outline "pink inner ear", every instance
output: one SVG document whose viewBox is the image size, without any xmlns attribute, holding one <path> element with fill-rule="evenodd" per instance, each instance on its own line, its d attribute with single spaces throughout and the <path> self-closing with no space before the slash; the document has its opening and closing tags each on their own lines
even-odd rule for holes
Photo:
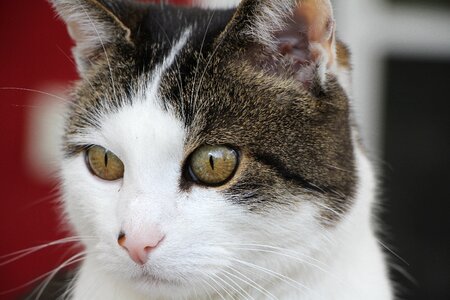
<svg viewBox="0 0 450 300">
<path fill-rule="evenodd" d="M 301 19 L 303 19 L 308 28 L 308 39 L 311 44 L 315 43 L 323 47 L 328 57 L 327 66 L 329 67 L 334 63 L 336 54 L 335 47 L 335 25 L 332 8 L 329 0 L 303 0 L 296 10 L 296 14 Z M 318 53 L 314 54 L 318 56 Z"/>
<path fill-rule="evenodd" d="M 303 0 L 295 10 L 292 18 L 288 20 L 288 23 L 285 29 L 276 33 L 278 52 L 292 61 L 292 67 L 298 73 L 297 78 L 304 83 L 307 84 L 314 80 L 315 74 L 317 67 L 322 66 L 326 69 L 332 68 L 335 62 L 336 57 L 333 14 L 329 0 Z M 324 74 L 318 74 L 322 78 Z"/>
</svg>

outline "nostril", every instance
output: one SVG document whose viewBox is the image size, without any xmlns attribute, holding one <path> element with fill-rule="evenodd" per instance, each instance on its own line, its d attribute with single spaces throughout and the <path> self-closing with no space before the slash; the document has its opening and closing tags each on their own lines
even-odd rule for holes
<svg viewBox="0 0 450 300">
<path fill-rule="evenodd" d="M 118 244 L 122 247 L 127 248 L 123 245 L 125 245 L 126 238 L 125 233 L 121 232 L 118 237 Z"/>
</svg>

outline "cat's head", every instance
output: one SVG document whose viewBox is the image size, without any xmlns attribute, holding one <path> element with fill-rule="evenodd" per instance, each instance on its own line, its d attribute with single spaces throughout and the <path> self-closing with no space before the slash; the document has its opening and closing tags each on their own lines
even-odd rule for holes
<svg viewBox="0 0 450 300">
<path fill-rule="evenodd" d="M 84 241 L 90 256 L 106 271 L 150 293 L 178 288 L 180 293 L 233 270 L 267 276 L 261 268 L 275 270 L 301 263 L 275 252 L 283 248 L 308 257 L 320 250 L 332 230 L 339 224 L 353 202 L 356 182 L 353 144 L 349 113 L 348 91 L 344 90 L 342 72 L 349 72 L 348 57 L 345 47 L 335 39 L 335 25 L 329 0 L 244 0 L 236 10 L 206 10 L 108 0 L 52 0 L 57 11 L 66 22 L 76 43 L 74 51 L 81 79 L 74 89 L 64 137 L 64 160 L 61 168 L 64 202 L 68 218 Z"/>
</svg>

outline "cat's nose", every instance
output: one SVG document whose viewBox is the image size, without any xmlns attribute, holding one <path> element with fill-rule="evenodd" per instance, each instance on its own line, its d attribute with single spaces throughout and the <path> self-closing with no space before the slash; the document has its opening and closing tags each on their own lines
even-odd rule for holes
<svg viewBox="0 0 450 300">
<path fill-rule="evenodd" d="M 129 234 L 122 232 L 121 233 L 118 238 L 118 244 L 127 251 L 131 259 L 135 262 L 140 265 L 144 265 L 148 260 L 149 253 L 159 245 L 164 238 L 164 234 L 160 230 L 153 226 L 152 228 L 143 232 L 133 232 Z"/>
</svg>

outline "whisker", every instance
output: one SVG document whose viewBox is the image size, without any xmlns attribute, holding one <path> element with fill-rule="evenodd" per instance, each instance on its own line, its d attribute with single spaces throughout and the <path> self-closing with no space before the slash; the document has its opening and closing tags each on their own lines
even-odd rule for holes
<svg viewBox="0 0 450 300">
<path fill-rule="evenodd" d="M 289 253 L 292 255 L 300 256 L 305 258 L 323 265 L 325 267 L 327 267 L 327 265 L 321 261 L 317 259 L 298 252 L 288 249 L 271 245 L 260 244 L 256 243 L 216 243 L 212 245 L 216 245 L 235 246 L 241 247 L 239 246 L 246 247 L 259 247 L 273 250 L 277 250 L 281 252 L 278 254 L 280 254 L 284 252 Z M 274 251 L 273 253 L 279 253 L 275 251 Z M 300 258 L 296 257 L 294 258 L 296 258 L 300 260 Z M 259 249 L 254 249 L 255 251 Z M 306 262 L 302 260 L 301 262 Z M 242 249 L 245 250 L 245 248 Z"/>
<path fill-rule="evenodd" d="M 290 258 L 299 262 L 300 263 L 311 266 L 335 279 L 338 283 L 344 286 L 348 286 L 348 283 L 344 281 L 343 280 L 342 278 L 333 273 L 329 270 L 323 268 L 315 264 L 301 258 L 277 251 L 276 251 L 261 249 L 246 248 L 240 247 L 232 247 L 235 249 L 242 250 L 259 252 L 266 253 L 270 253 L 278 255 L 285 257 Z M 321 262 L 317 260 L 315 261 L 317 261 L 327 267 L 329 267 L 328 266 Z M 313 258 L 306 256 L 309 259 L 313 259 Z"/>
<path fill-rule="evenodd" d="M 18 108 L 22 108 L 37 109 L 41 107 L 39 106 L 25 105 L 11 104 L 12 107 Z"/>
<path fill-rule="evenodd" d="M 312 292 L 312 290 L 305 285 L 297 281 L 296 281 L 289 277 L 274 271 L 255 264 L 244 261 L 239 259 L 233 258 L 229 258 L 229 259 L 257 270 L 273 276 L 281 280 L 287 284 L 301 292 L 305 292 L 302 289 Z"/>
<path fill-rule="evenodd" d="M 11 90 L 20 91 L 31 92 L 47 96 L 57 99 L 65 103 L 71 103 L 69 100 L 57 95 L 47 92 L 39 90 L 29 88 L 13 87 L 0 87 L 0 90 Z"/>
<path fill-rule="evenodd" d="M 391 262 L 389 263 L 389 267 L 397 272 L 412 283 L 413 285 L 418 286 L 419 286 L 419 284 L 418 280 L 414 278 L 412 274 L 411 274 L 404 268 L 395 263 Z"/>
<path fill-rule="evenodd" d="M 14 292 L 28 286 L 41 280 L 52 274 L 55 270 L 56 269 L 53 270 L 48 272 L 44 274 L 39 276 L 36 278 L 26 283 L 14 288 L 4 291 L 0 291 L 0 296 L 6 295 L 10 293 Z M 73 256 L 64 262 L 61 268 L 61 265 L 56 268 L 59 272 L 60 269 L 70 265 L 78 262 L 84 259 L 79 257 L 86 254 L 87 253 L 80 253 Z"/>
<path fill-rule="evenodd" d="M 196 94 L 194 100 L 194 105 L 196 104 L 199 94 L 201 86 L 203 82 L 204 77 L 208 68 L 220 46 L 224 40 L 223 37 L 216 46 L 211 54 L 212 55 L 210 55 L 205 67 L 204 68 L 198 84 L 198 86 L 196 90 Z"/>
<path fill-rule="evenodd" d="M 245 248 L 241 247 L 233 247 L 234 249 L 252 251 L 266 253 L 276 254 L 287 258 L 290 258 L 304 264 L 306 264 L 316 268 L 321 271 L 325 272 L 327 274 L 331 275 L 328 271 L 317 265 L 297 257 L 287 254 L 277 251 L 262 249 Z"/>
<path fill-rule="evenodd" d="M 241 277 L 224 270 L 221 270 L 229 275 L 234 277 L 248 285 L 254 288 L 263 294 L 269 297 L 269 298 L 277 300 L 277 297 L 276 297 L 263 287 L 259 284 L 234 268 L 230 266 L 227 267 L 237 274 L 239 274 Z M 243 280 L 242 277 L 244 278 Z"/>
<path fill-rule="evenodd" d="M 67 260 L 54 270 L 51 273 L 44 282 L 39 285 L 41 285 L 35 298 L 37 300 L 41 297 L 42 294 L 50 283 L 51 281 L 56 275 L 60 270 L 69 265 L 70 265 L 74 264 L 83 260 L 86 253 L 82 252 L 73 256 L 69 259 Z"/>
<path fill-rule="evenodd" d="M 102 47 L 108 65 L 113 92 L 115 100 L 117 101 L 119 100 L 116 93 L 115 83 L 114 79 L 111 65 L 110 60 L 103 41 L 99 33 L 95 24 L 92 20 L 91 17 L 83 5 L 82 6 L 79 0 L 78 3 L 86 16 L 93 27 L 94 31 L 95 31 L 98 38 Z"/>
<path fill-rule="evenodd" d="M 220 285 L 213 277 L 217 278 L 219 280 L 225 284 L 225 285 L 231 287 L 235 292 L 236 290 L 231 284 L 227 282 L 219 276 L 215 274 L 211 274 L 211 280 L 212 280 L 222 288 L 228 296 L 232 299 L 234 298 L 232 294 L 225 288 L 225 286 Z"/>
<path fill-rule="evenodd" d="M 40 245 L 21 250 L 8 254 L 1 256 L 0 259 L 7 259 L 7 260 L 0 263 L 0 266 L 4 266 L 20 259 L 27 256 L 37 252 L 51 246 L 55 246 L 69 243 L 73 243 L 82 241 L 82 239 L 86 239 L 86 237 L 79 237 L 73 236 L 75 237 L 70 237 L 64 238 L 54 241 Z M 12 257 L 14 258 L 9 258 Z"/>
<path fill-rule="evenodd" d="M 73 66 L 76 66 L 76 64 L 74 60 L 59 46 L 58 45 L 56 46 L 59 51 L 65 56 L 63 57 L 66 57 Z"/>
<path fill-rule="evenodd" d="M 236 293 L 237 293 L 243 298 L 241 299 L 245 299 L 246 295 L 245 297 L 243 293 L 239 292 L 241 291 L 244 292 L 250 299 L 254 299 L 254 297 L 253 297 L 243 288 L 235 281 L 226 274 L 227 273 L 229 273 L 223 270 L 221 271 L 224 273 L 226 273 L 222 275 L 224 276 L 239 289 L 238 291 L 235 287 L 230 284 L 230 285 Z"/>
<path fill-rule="evenodd" d="M 210 293 L 205 286 L 205 283 L 203 279 L 199 278 L 196 279 L 201 279 L 199 280 L 203 282 L 199 282 L 201 286 L 201 287 L 205 292 L 209 299 L 212 300 L 211 294 Z"/>
<path fill-rule="evenodd" d="M 58 46 L 56 46 L 60 52 L 64 55 L 64 57 L 68 59 L 71 64 L 76 67 L 76 63 L 62 48 Z M 92 83 L 86 78 L 83 79 L 90 85 L 90 86 L 94 91 L 95 89 Z"/>
<path fill-rule="evenodd" d="M 219 290 L 224 291 L 232 300 L 233 298 L 233 297 L 230 293 L 225 287 L 212 277 L 212 275 L 214 276 L 218 276 L 214 274 L 209 275 L 207 274 L 205 275 L 211 280 L 218 286 Z M 225 296 L 224 298 L 226 298 Z"/>
<path fill-rule="evenodd" d="M 213 11 L 210 18 L 209 18 L 202 41 L 199 53 L 198 54 L 198 55 L 203 57 L 202 55 L 203 49 L 206 39 L 207 33 L 211 24 L 213 18 L 215 14 L 215 11 Z M 191 95 L 191 100 L 193 100 L 194 96 L 194 92 L 196 84 L 197 77 L 199 69 L 200 61 L 200 57 L 197 57 L 197 62 L 196 67 L 194 72 L 194 76 Z"/>
<path fill-rule="evenodd" d="M 41 198 L 26 204 L 27 205 L 23 205 L 20 209 L 20 211 L 24 211 L 29 209 L 40 204 L 48 201 L 52 201 L 56 199 L 56 198 L 60 196 L 60 192 L 56 186 L 51 192 L 50 190 L 50 194 Z"/>
<path fill-rule="evenodd" d="M 75 288 L 75 284 L 78 278 L 78 274 L 75 274 L 75 275 L 69 282 L 67 287 L 63 293 L 57 300 L 61 300 L 70 299 L 70 297 L 73 292 Z"/>
<path fill-rule="evenodd" d="M 207 285 L 211 287 L 217 294 L 218 295 L 220 296 L 222 300 L 226 300 L 224 296 L 212 285 L 210 283 L 203 279 L 201 279 L 203 283 L 204 282 Z M 205 273 L 202 275 L 205 275 L 211 279 L 211 277 Z"/>
<path fill-rule="evenodd" d="M 318 200 L 318 202 L 315 202 L 315 206 L 316 205 L 327 210 L 328 211 L 329 211 L 334 214 L 338 217 L 341 218 L 344 213 L 345 212 L 340 212 L 335 209 L 331 208 L 328 206 L 322 203 L 321 204 Z"/>
<path fill-rule="evenodd" d="M 390 248 L 385 244 L 378 239 L 376 239 L 379 244 L 388 251 L 402 262 L 408 266 L 410 266 L 410 264 L 398 254 L 393 250 Z"/>
<path fill-rule="evenodd" d="M 196 284 L 192 285 L 192 289 L 193 289 L 195 295 L 195 299 L 199 299 L 199 296 L 195 285 Z"/>
</svg>

